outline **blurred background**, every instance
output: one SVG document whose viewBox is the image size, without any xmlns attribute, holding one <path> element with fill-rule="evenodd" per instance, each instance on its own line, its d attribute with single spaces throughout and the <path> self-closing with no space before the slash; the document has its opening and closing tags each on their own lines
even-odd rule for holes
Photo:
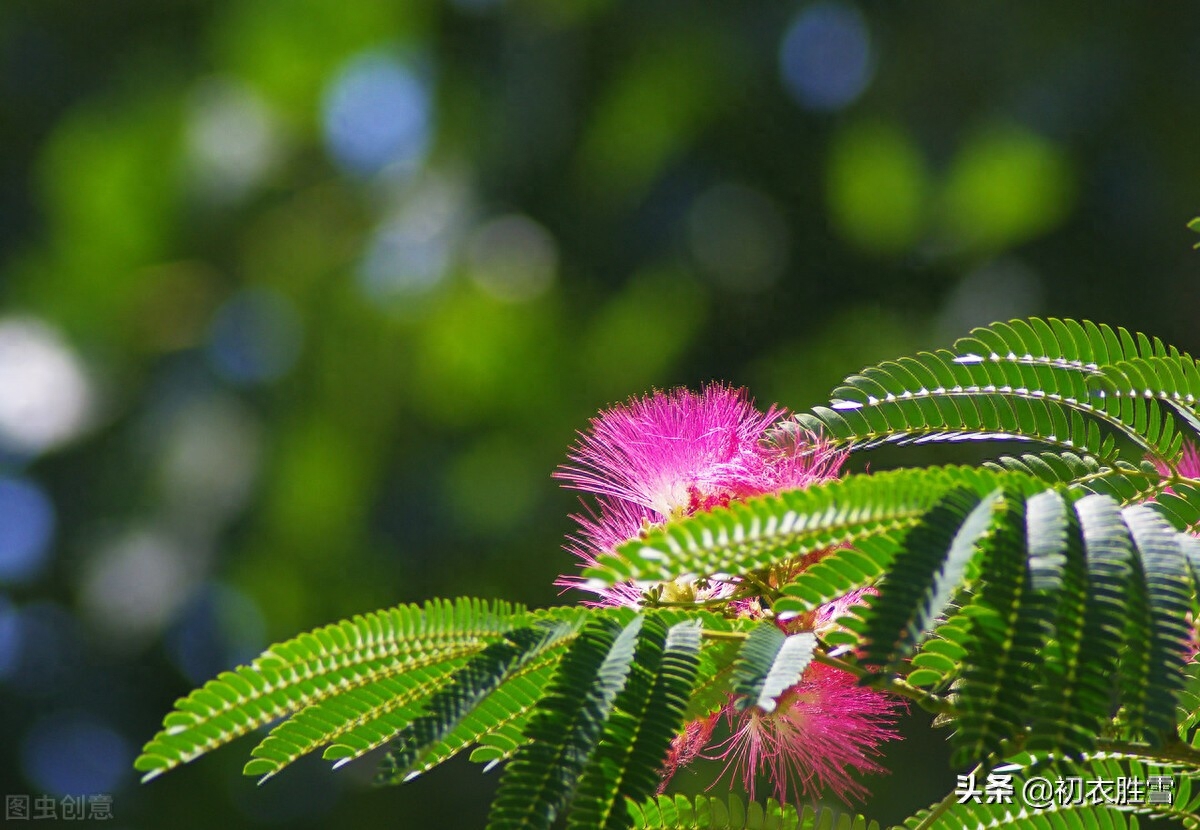
<svg viewBox="0 0 1200 830">
<path fill-rule="evenodd" d="M 4 794 L 112 794 L 112 827 L 482 827 L 495 779 L 462 760 L 401 788 L 371 789 L 371 761 L 334 773 L 313 759 L 259 788 L 239 774 L 252 743 L 248 739 L 142 787 L 130 764 L 176 698 L 211 676 L 304 629 L 393 603 L 467 594 L 544 605 L 562 601 L 550 583 L 576 565 L 560 548 L 577 501 L 549 476 L 596 409 L 649 389 L 719 379 L 746 386 L 762 405 L 813 406 L 845 375 L 870 362 L 948 343 L 973 325 L 1028 314 L 1086 317 L 1148 331 L 1193 352 L 1200 350 L 1200 259 L 1185 223 L 1200 211 L 1200 17 L 1190 5 L 979 3 L 966 4 L 613 2 L 606 0 L 6 1 L 0 9 L 0 776 Z M 914 715 L 914 743 L 892 747 L 868 814 L 894 822 L 953 788 L 943 740 Z M 680 789 L 702 791 L 719 767 L 678 775 Z"/>
</svg>

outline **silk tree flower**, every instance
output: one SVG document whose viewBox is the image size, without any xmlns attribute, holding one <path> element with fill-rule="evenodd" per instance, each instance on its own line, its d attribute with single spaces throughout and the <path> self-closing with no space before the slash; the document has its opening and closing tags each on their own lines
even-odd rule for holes
<svg viewBox="0 0 1200 830">
<path fill-rule="evenodd" d="M 862 798 L 866 791 L 852 776 L 884 771 L 874 760 L 882 743 L 897 737 L 896 722 L 906 703 L 883 692 L 859 685 L 854 675 L 815 662 L 806 669 L 800 681 L 781 694 L 772 713 L 755 707 L 739 712 L 732 698 L 719 712 L 691 722 L 674 739 L 662 772 L 661 793 L 678 769 L 700 756 L 727 761 L 721 776 L 740 777 L 753 800 L 758 772 L 767 772 L 774 786 L 776 799 L 785 804 L 791 789 L 814 798 L 823 788 L 830 788 L 846 802 Z M 809 618 L 776 619 L 776 624 L 789 633 L 804 629 L 827 633 L 853 606 L 862 604 L 875 589 L 865 587 L 818 608 Z M 705 756 L 704 749 L 721 718 L 728 722 L 733 734 L 715 748 L 716 754 Z"/>
<path fill-rule="evenodd" d="M 1182 452 L 1179 462 L 1175 465 L 1178 474 L 1187 478 L 1200 478 L 1200 448 L 1190 441 L 1184 440 L 1182 447 Z M 1171 474 L 1171 470 L 1163 460 L 1154 456 L 1148 456 L 1161 476 L 1167 476 Z M 1166 492 L 1171 492 L 1169 487 Z"/>
<path fill-rule="evenodd" d="M 1183 447 L 1182 457 L 1180 462 L 1177 467 L 1180 474 L 1189 478 L 1200 478 L 1200 450 L 1197 445 L 1189 441 L 1185 441 Z"/>
<path fill-rule="evenodd" d="M 1193 442 L 1185 440 L 1182 446 L 1182 453 L 1179 461 L 1176 465 L 1176 470 L 1180 476 L 1192 479 L 1200 479 L 1200 448 Z M 1187 646 L 1187 652 L 1190 656 L 1191 661 L 1200 662 L 1200 621 L 1194 620 L 1189 616 L 1189 622 L 1191 626 L 1192 636 Z M 1157 469 L 1160 475 L 1167 476 L 1171 474 L 1170 468 L 1160 459 L 1151 456 L 1150 459 Z M 1173 493 L 1173 489 L 1169 487 L 1164 489 L 1164 493 Z"/>
<path fill-rule="evenodd" d="M 765 769 L 774 785 L 774 794 L 781 803 L 787 803 L 790 790 L 812 797 L 827 789 L 846 801 L 863 799 L 867 791 L 853 775 L 885 771 L 875 760 L 881 743 L 898 737 L 897 718 L 904 705 L 898 700 L 877 690 L 861 686 L 852 674 L 813 662 L 800 681 L 778 697 L 776 708 L 768 714 L 757 707 L 738 713 L 731 704 L 724 711 L 733 733 L 717 747 L 715 757 L 727 761 L 721 777 L 729 773 L 741 779 L 751 799 L 755 797 L 757 772 Z"/>
<path fill-rule="evenodd" d="M 797 432 L 778 445 L 765 440 L 767 430 L 785 416 L 782 409 L 757 410 L 744 391 L 713 383 L 697 394 L 685 389 L 652 393 L 600 412 L 579 439 L 556 476 L 570 487 L 594 495 L 594 503 L 573 517 L 579 528 L 567 547 L 589 567 L 601 556 L 663 523 L 741 499 L 808 486 L 836 477 L 845 456 L 817 437 Z M 773 712 L 735 710 L 732 701 L 716 713 L 688 722 L 673 742 L 663 769 L 663 787 L 678 768 L 701 756 L 722 716 L 729 721 L 733 734 L 716 748 L 727 761 L 726 771 L 736 770 L 752 795 L 759 770 L 770 772 L 781 802 L 793 788 L 810 794 L 827 785 L 846 798 L 863 793 L 852 774 L 881 770 L 872 759 L 880 743 L 896 736 L 895 723 L 899 702 L 880 692 L 859 686 L 853 675 L 814 663 L 797 683 L 781 695 Z M 829 628 L 849 607 L 862 601 L 861 590 L 802 618 L 778 622 L 788 630 Z M 729 582 L 662 584 L 663 598 L 706 599 L 729 595 Z M 628 583 L 599 589 L 598 605 L 639 605 L 643 594 L 639 586 Z M 731 601 L 729 609 L 753 618 L 765 617 L 761 604 L 753 598 Z M 789 568 L 796 573 L 829 553 L 821 550 L 797 559 Z M 578 576 L 559 579 L 563 586 L 588 587 Z"/>
<path fill-rule="evenodd" d="M 599 413 L 569 455 L 571 462 L 555 475 L 574 488 L 643 508 L 660 521 L 728 503 L 731 498 L 761 494 L 767 463 L 758 441 L 781 413 L 773 407 L 764 414 L 756 410 L 743 391 L 712 383 L 699 394 L 683 388 L 666 393 L 658 391 Z"/>
<path fill-rule="evenodd" d="M 776 406 L 761 413 L 742 390 L 715 383 L 698 393 L 682 388 L 667 392 L 657 391 L 606 410 L 594 417 L 569 454 L 570 462 L 554 474 L 568 486 L 595 495 L 595 505 L 573 516 L 579 528 L 567 547 L 588 567 L 620 544 L 670 520 L 726 505 L 732 501 L 798 487 L 835 477 L 845 456 L 816 439 L 802 446 L 773 446 L 764 441 L 765 432 L 786 413 Z M 600 589 L 600 605 L 635 604 L 642 592 L 633 584 Z M 561 586 L 587 587 L 578 577 L 558 579 Z"/>
</svg>

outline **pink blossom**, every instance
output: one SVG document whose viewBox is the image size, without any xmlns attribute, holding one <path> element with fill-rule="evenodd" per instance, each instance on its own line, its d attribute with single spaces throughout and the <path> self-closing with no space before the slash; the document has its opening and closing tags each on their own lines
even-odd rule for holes
<svg viewBox="0 0 1200 830">
<path fill-rule="evenodd" d="M 567 547 L 588 567 L 623 543 L 665 522 L 751 497 L 804 487 L 836 477 L 845 456 L 825 441 L 802 431 L 790 431 L 779 444 L 765 440 L 766 433 L 785 413 L 776 407 L 760 413 L 742 390 L 712 383 L 697 394 L 685 389 L 654 393 L 605 410 L 593 418 L 555 477 L 595 498 L 574 518 L 579 528 Z M 772 775 L 780 801 L 786 800 L 789 788 L 812 794 L 826 785 L 849 797 L 863 792 L 851 773 L 879 771 L 873 759 L 881 742 L 896 736 L 894 725 L 899 702 L 877 691 L 860 687 L 851 675 L 814 663 L 798 683 L 783 693 L 774 712 L 736 711 L 731 704 L 714 714 L 690 721 L 673 741 L 663 769 L 664 786 L 677 769 L 700 756 L 723 712 L 734 732 L 720 747 L 728 769 L 736 769 L 753 796 L 755 775 L 763 768 Z M 860 590 L 813 613 L 787 621 L 788 630 L 826 628 L 864 596 Z M 673 591 L 703 599 L 730 595 L 734 586 L 728 581 L 662 585 L 666 597 Z M 599 589 L 598 605 L 638 605 L 643 594 L 638 586 L 628 583 Z M 756 597 L 729 601 L 729 610 L 756 619 L 765 614 Z M 830 553 L 817 550 L 790 563 L 789 572 L 797 573 Z M 589 588 L 579 577 L 560 577 L 558 585 Z"/>
<path fill-rule="evenodd" d="M 854 774 L 882 772 L 883 768 L 875 761 L 880 743 L 897 737 L 896 719 L 904 704 L 880 691 L 860 686 L 853 675 L 815 662 L 808 667 L 801 681 L 779 696 L 776 708 L 769 714 L 755 707 L 739 714 L 730 704 L 725 711 L 734 733 L 716 748 L 726 765 L 721 777 L 730 772 L 741 779 L 752 800 L 755 796 L 757 772 L 765 769 L 774 785 L 776 799 L 786 804 L 791 789 L 814 798 L 821 790 L 830 790 L 847 800 L 863 798 L 867 790 L 854 778 Z"/>
<path fill-rule="evenodd" d="M 569 455 L 572 463 L 555 474 L 573 488 L 643 507 L 662 520 L 727 503 L 732 498 L 761 494 L 766 474 L 766 459 L 758 443 L 767 427 L 782 413 L 773 408 L 766 413 L 758 412 L 743 391 L 712 383 L 699 394 L 681 388 L 668 393 L 658 391 L 599 413 Z"/>
<path fill-rule="evenodd" d="M 1200 478 L 1200 448 L 1190 441 L 1184 440 L 1182 447 L 1181 455 L 1175 467 L 1179 475 L 1188 478 Z M 1149 457 L 1160 474 L 1164 476 L 1170 475 L 1171 471 L 1166 462 L 1155 456 Z M 1171 492 L 1169 488 L 1166 492 Z"/>
<path fill-rule="evenodd" d="M 682 732 L 674 737 L 663 768 L 659 792 L 664 792 L 667 785 L 677 770 L 700 757 L 703 750 L 710 738 L 720 716 L 720 711 L 710 716 L 693 720 L 686 724 Z"/>
<path fill-rule="evenodd" d="M 714 382 L 697 394 L 682 388 L 666 392 L 657 391 L 606 410 L 595 417 L 569 454 L 570 462 L 554 474 L 568 486 L 595 495 L 595 506 L 573 516 L 579 527 L 567 548 L 590 567 L 598 558 L 650 528 L 696 512 L 728 505 L 732 501 L 803 486 L 835 476 L 845 456 L 818 439 L 785 447 L 764 442 L 765 433 L 785 412 L 775 406 L 761 413 L 743 391 Z M 633 604 L 641 594 L 635 586 L 600 589 L 600 604 Z M 578 587 L 584 585 L 578 577 L 561 577 L 556 584 Z"/>
</svg>

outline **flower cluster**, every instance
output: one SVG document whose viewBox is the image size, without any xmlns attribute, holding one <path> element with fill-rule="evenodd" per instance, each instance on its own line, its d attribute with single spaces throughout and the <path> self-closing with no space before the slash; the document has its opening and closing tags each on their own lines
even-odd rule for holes
<svg viewBox="0 0 1200 830">
<path fill-rule="evenodd" d="M 570 487 L 596 495 L 595 504 L 574 517 L 580 528 L 569 547 L 587 566 L 595 564 L 596 558 L 651 527 L 704 510 L 727 505 L 732 501 L 803 486 L 835 477 L 845 457 L 817 439 L 800 452 L 764 443 L 765 431 L 783 416 L 783 411 L 774 407 L 762 414 L 741 390 L 713 383 L 697 394 L 685 389 L 654 393 L 608 409 L 596 416 L 569 455 L 570 462 L 555 474 Z M 601 605 L 631 604 L 641 594 L 630 586 L 601 590 Z M 578 580 L 567 576 L 560 584 L 578 586 Z"/>
<path fill-rule="evenodd" d="M 568 486 L 592 494 L 595 501 L 574 517 L 579 529 L 567 547 L 588 567 L 616 547 L 657 525 L 747 498 L 804 487 L 836 477 L 845 457 L 816 436 L 783 444 L 766 441 L 766 432 L 786 414 L 777 406 L 761 413 L 741 390 L 713 383 L 697 394 L 685 389 L 652 393 L 600 412 L 569 454 L 570 462 L 555 474 Z M 792 788 L 811 795 L 826 787 L 850 799 L 864 792 L 851 775 L 881 770 L 873 759 L 881 743 L 895 737 L 899 702 L 878 691 L 862 687 L 848 673 L 813 662 L 798 681 L 778 698 L 774 711 L 740 711 L 731 705 L 686 725 L 673 744 L 664 771 L 664 782 L 680 767 L 703 755 L 720 719 L 728 721 L 730 736 L 711 749 L 754 795 L 756 774 L 765 770 L 773 780 L 777 797 L 783 802 Z M 701 582 L 662 586 L 661 595 L 705 599 L 729 597 L 728 612 L 756 618 L 765 617 L 758 600 L 731 596 L 732 585 Z M 807 619 L 786 622 L 787 631 L 826 628 L 862 597 L 858 592 L 819 610 Z M 627 584 L 598 589 L 597 605 L 638 605 L 644 597 L 640 587 Z M 561 577 L 560 585 L 588 588 L 577 576 Z M 801 569 L 825 554 L 816 554 L 793 563 L 793 570 Z"/>
</svg>

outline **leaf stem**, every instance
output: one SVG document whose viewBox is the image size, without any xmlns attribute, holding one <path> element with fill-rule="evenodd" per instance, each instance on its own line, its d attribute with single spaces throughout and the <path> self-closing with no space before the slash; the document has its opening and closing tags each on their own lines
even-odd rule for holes
<svg viewBox="0 0 1200 830">
<path fill-rule="evenodd" d="M 647 603 L 645 607 L 652 608 L 672 608 L 695 609 L 724 606 L 729 602 L 729 598 L 720 598 L 718 599 L 683 601 L 656 600 Z"/>
<path fill-rule="evenodd" d="M 709 629 L 701 629 L 701 636 L 713 640 L 720 640 L 741 641 L 748 638 L 748 632 L 724 631 Z"/>
<path fill-rule="evenodd" d="M 957 800 L 957 789 L 950 791 L 941 801 L 936 804 L 922 820 L 910 830 L 927 830 L 933 826 L 937 819 L 955 804 Z M 971 776 L 975 776 L 983 770 L 983 764 L 979 764 L 967 774 Z"/>
<path fill-rule="evenodd" d="M 911 685 L 903 680 L 873 673 L 851 662 L 817 652 L 813 655 L 813 661 L 848 672 L 858 678 L 871 681 L 872 685 L 890 693 L 910 699 L 927 711 L 935 714 L 952 716 L 958 713 L 948 700 Z"/>
<path fill-rule="evenodd" d="M 1099 739 L 1096 745 L 1098 751 L 1128 755 L 1155 762 L 1164 763 L 1184 763 L 1200 767 L 1200 751 L 1188 745 L 1182 743 L 1161 747 L 1152 747 L 1146 743 Z"/>
</svg>

